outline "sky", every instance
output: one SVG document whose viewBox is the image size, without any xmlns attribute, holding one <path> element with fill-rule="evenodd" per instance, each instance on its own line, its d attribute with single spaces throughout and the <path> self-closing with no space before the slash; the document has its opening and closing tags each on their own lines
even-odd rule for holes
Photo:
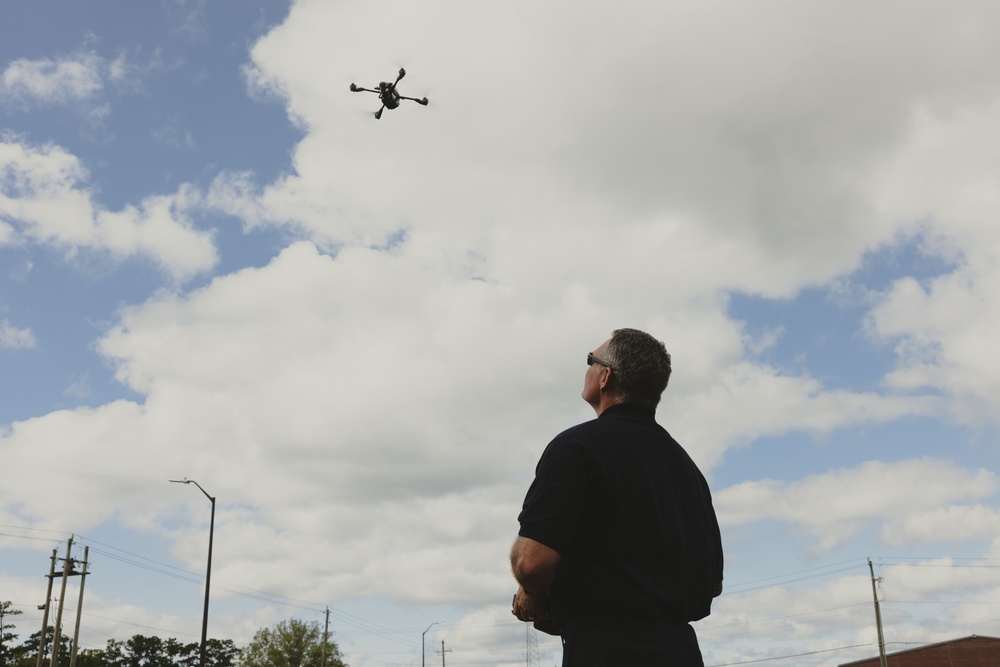
<svg viewBox="0 0 1000 667">
<path fill-rule="evenodd" d="M 711 484 L 726 551 L 725 592 L 696 626 L 707 665 L 831 666 L 877 655 L 873 580 L 888 652 L 975 634 L 996 636 L 1000 615 L 1000 355 L 1000 186 L 1000 2 L 898 0 L 536 2 L 156 0 L 144 3 L 35 2 L 7 3 L 0 26 L 0 597 L 24 613 L 12 619 L 23 636 L 39 630 L 52 551 L 90 560 L 81 619 L 81 648 L 141 634 L 199 640 L 211 505 L 195 486 L 167 482 L 191 478 L 216 499 L 209 635 L 246 645 L 256 630 L 293 617 L 329 625 L 350 667 L 412 666 L 427 662 L 498 667 L 525 664 L 533 640 L 540 666 L 560 663 L 559 640 L 527 630 L 509 612 L 514 587 L 507 559 L 523 498 L 544 445 L 559 431 L 594 416 L 581 397 L 585 357 L 619 327 L 640 327 L 666 342 L 675 370 L 656 417 L 690 452 Z M 375 118 L 377 96 L 348 89 L 394 79 L 402 66 L 401 94 L 421 98 Z M 75 616 L 78 580 L 67 588 L 65 628 Z"/>
</svg>

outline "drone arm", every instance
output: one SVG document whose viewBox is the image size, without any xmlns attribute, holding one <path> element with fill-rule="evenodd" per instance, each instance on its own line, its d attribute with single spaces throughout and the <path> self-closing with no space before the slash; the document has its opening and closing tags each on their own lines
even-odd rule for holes
<svg viewBox="0 0 1000 667">
<path fill-rule="evenodd" d="M 399 96 L 399 99 L 415 101 L 419 104 L 426 106 L 428 102 L 427 98 L 418 98 L 403 96 Z"/>
</svg>

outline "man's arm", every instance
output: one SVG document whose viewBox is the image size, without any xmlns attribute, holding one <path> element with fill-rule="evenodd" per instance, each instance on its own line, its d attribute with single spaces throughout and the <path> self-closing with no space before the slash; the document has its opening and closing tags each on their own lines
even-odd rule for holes
<svg viewBox="0 0 1000 667">
<path fill-rule="evenodd" d="M 556 568 L 561 558 L 560 554 L 553 549 L 535 540 L 522 536 L 518 536 L 512 547 L 510 557 L 512 570 L 515 578 L 524 589 L 531 594 L 543 594 L 550 586 L 554 578 Z"/>
<path fill-rule="evenodd" d="M 544 620 L 549 616 L 547 605 L 547 592 L 554 578 L 557 565 L 561 559 L 560 554 L 546 545 L 527 537 L 519 536 L 512 547 L 510 557 L 513 575 L 520 585 L 514 599 L 512 612 L 519 620 L 526 621 Z"/>
</svg>

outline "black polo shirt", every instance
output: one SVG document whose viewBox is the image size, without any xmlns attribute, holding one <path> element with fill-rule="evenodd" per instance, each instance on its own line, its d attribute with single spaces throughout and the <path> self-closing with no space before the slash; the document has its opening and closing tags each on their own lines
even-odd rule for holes
<svg viewBox="0 0 1000 667">
<path fill-rule="evenodd" d="M 655 420 L 655 410 L 617 404 L 603 411 L 597 419 L 572 427 L 555 437 L 542 454 L 519 516 L 520 535 L 537 541 L 557 551 L 562 556 L 548 598 L 556 629 L 574 617 L 598 614 L 624 620 L 663 619 L 673 622 L 689 622 L 708 616 L 714 588 L 722 580 L 723 558 L 719 527 L 705 478 L 683 448 Z"/>
</svg>

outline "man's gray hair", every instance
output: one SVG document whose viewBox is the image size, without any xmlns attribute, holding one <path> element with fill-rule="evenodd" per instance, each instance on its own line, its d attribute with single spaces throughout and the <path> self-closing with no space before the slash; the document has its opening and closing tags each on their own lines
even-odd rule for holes
<svg viewBox="0 0 1000 667">
<path fill-rule="evenodd" d="M 613 392 L 620 402 L 652 408 L 656 407 L 668 383 L 671 372 L 671 358 L 663 343 L 647 333 L 636 329 L 624 328 L 613 331 L 606 355 L 606 361 L 612 366 Z"/>
</svg>

